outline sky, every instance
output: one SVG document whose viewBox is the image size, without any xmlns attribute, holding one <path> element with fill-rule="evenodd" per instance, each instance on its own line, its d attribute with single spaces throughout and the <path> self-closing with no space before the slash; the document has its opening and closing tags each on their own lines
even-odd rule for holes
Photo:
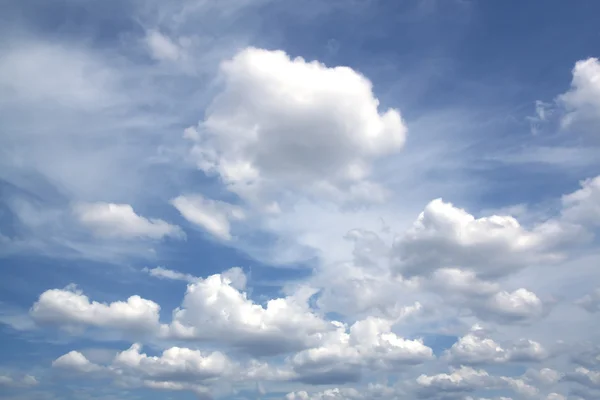
<svg viewBox="0 0 600 400">
<path fill-rule="evenodd" d="M 0 399 L 134 400 L 138 399 L 311 400 L 584 400 L 600 398 L 600 94 L 600 5 L 597 1 L 369 0 L 31 0 L 0 2 Z"/>
</svg>

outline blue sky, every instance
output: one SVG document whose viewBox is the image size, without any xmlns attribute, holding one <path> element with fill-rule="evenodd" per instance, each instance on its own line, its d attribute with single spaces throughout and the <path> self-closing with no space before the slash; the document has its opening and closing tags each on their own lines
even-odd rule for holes
<svg viewBox="0 0 600 400">
<path fill-rule="evenodd" d="M 0 4 L 0 319 L 0 399 L 330 399 L 559 400 L 592 399 L 600 396 L 598 229 L 600 225 L 600 80 L 598 3 L 593 1 L 357 0 L 224 0 L 137 1 L 35 0 Z"/>
</svg>

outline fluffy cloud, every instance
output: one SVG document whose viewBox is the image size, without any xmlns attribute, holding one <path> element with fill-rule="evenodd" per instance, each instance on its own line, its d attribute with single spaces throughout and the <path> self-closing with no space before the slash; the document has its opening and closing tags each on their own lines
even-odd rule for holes
<svg viewBox="0 0 600 400">
<path fill-rule="evenodd" d="M 416 379 L 418 397 L 431 398 L 447 399 L 471 398 L 463 396 L 464 394 L 485 388 L 485 390 L 504 390 L 508 389 L 526 397 L 534 397 L 539 393 L 538 389 L 520 378 L 501 376 L 493 376 L 483 369 L 474 369 L 470 367 L 461 366 L 460 368 L 451 368 L 450 373 L 442 373 L 434 375 L 427 375 L 423 374 Z"/>
<path fill-rule="evenodd" d="M 490 338 L 486 337 L 485 331 L 476 326 L 469 333 L 462 337 L 446 352 L 446 356 L 451 363 L 472 365 L 475 364 L 489 364 L 511 362 L 537 362 L 546 358 L 548 354 L 544 348 L 538 342 L 523 339 L 505 348 L 500 345 Z"/>
<path fill-rule="evenodd" d="M 396 269 L 406 276 L 421 275 L 428 275 L 438 269 L 460 267 L 471 270 L 481 277 L 497 277 L 519 270 L 530 264 L 553 262 L 561 259 L 562 255 L 553 248 L 570 234 L 561 224 L 550 222 L 539 225 L 530 230 L 522 226 L 515 218 L 508 216 L 495 216 L 476 218 L 467 212 L 441 200 L 437 199 L 429 203 L 408 231 L 396 240 L 393 251 Z"/>
<path fill-rule="evenodd" d="M 205 354 L 199 351 L 186 348 L 172 347 L 164 351 L 160 357 L 150 357 L 140 352 L 142 345 L 134 344 L 131 348 L 118 354 L 113 362 L 113 366 L 141 376 L 142 378 L 157 381 L 178 381 L 197 382 L 219 377 L 230 372 L 233 366 L 229 359 L 220 352 L 216 352 Z"/>
<path fill-rule="evenodd" d="M 600 176 L 585 180 L 581 182 L 581 189 L 562 197 L 563 211 L 563 218 L 576 223 L 587 225 L 600 225 Z"/>
<path fill-rule="evenodd" d="M 220 352 L 205 353 L 187 348 L 172 347 L 164 350 L 160 356 L 149 356 L 140 352 L 142 345 L 134 344 L 128 349 L 117 354 L 110 365 L 102 366 L 91 363 L 87 358 L 77 351 L 72 351 L 58 358 L 52 363 L 52 367 L 64 371 L 89 374 L 95 376 L 101 375 L 113 379 L 122 386 L 129 387 L 145 387 L 159 390 L 180 391 L 191 391 L 202 397 L 210 398 L 209 389 L 200 383 L 205 382 L 210 382 L 232 373 L 239 368 Z"/>
<path fill-rule="evenodd" d="M 308 305 L 308 299 L 314 294 L 313 290 L 301 290 L 292 296 L 269 300 L 264 307 L 247 298 L 246 294 L 238 289 L 245 281 L 242 271 L 237 268 L 234 273 L 212 275 L 205 279 L 189 285 L 181 307 L 174 311 L 173 320 L 168 329 L 167 335 L 188 340 L 195 339 L 218 340 L 256 354 L 275 353 L 308 347 L 321 334 L 333 328 L 331 324 L 315 314 Z"/>
<path fill-rule="evenodd" d="M 503 291 L 497 293 L 488 300 L 485 309 L 493 312 L 498 316 L 506 320 L 520 321 L 540 317 L 544 311 L 544 306 L 541 300 L 533 293 L 523 288 L 511 292 Z"/>
<path fill-rule="evenodd" d="M 206 199 L 200 195 L 194 195 L 192 196 L 180 196 L 172 200 L 171 203 L 181 214 L 185 219 L 194 224 L 199 226 L 216 237 L 223 240 L 231 240 L 230 225 L 230 220 L 243 220 L 245 216 L 242 209 L 224 202 L 217 201 Z"/>
<path fill-rule="evenodd" d="M 424 397 L 431 397 L 435 396 L 440 392 L 468 392 L 483 387 L 494 387 L 494 380 L 485 370 L 478 370 L 468 367 L 461 367 L 457 369 L 451 369 L 450 374 L 443 373 L 431 376 L 423 374 L 417 378 L 416 383 L 420 388 L 419 392 Z"/>
<path fill-rule="evenodd" d="M 101 237 L 130 239 L 135 238 L 140 238 L 161 239 L 168 236 L 177 238 L 181 238 L 185 236 L 183 232 L 179 227 L 170 224 L 160 219 L 148 219 L 137 214 L 130 205 L 99 202 L 97 203 L 79 203 L 73 206 L 73 212 L 80 223 L 92 230 L 93 233 Z"/>
<path fill-rule="evenodd" d="M 353 400 L 364 399 L 364 395 L 357 390 L 352 388 L 334 388 L 319 392 L 310 394 L 305 391 L 291 392 L 286 395 L 285 400 Z"/>
<path fill-rule="evenodd" d="M 558 97 L 558 103 L 565 108 L 566 114 L 563 118 L 562 125 L 569 126 L 578 123 L 584 123 L 595 122 L 600 119 L 600 61 L 596 58 L 590 58 L 577 62 L 572 70 L 573 78 L 571 84 L 571 89 Z"/>
<path fill-rule="evenodd" d="M 73 286 L 62 289 L 51 289 L 41 294 L 38 300 L 31 308 L 30 315 L 38 323 L 55 325 L 64 328 L 74 328 L 82 326 L 109 328 L 139 332 L 152 331 L 159 328 L 159 318 L 160 306 L 152 301 L 144 299 L 136 295 L 128 298 L 126 302 L 118 301 L 107 304 L 94 301 L 90 302 L 89 298 Z"/>
<path fill-rule="evenodd" d="M 82 353 L 76 351 L 72 351 L 58 358 L 52 362 L 52 367 L 72 372 L 79 372 L 88 373 L 97 371 L 101 370 L 101 367 L 89 361 Z"/>
<path fill-rule="evenodd" d="M 378 185 L 367 180 L 370 172 L 370 162 L 374 159 L 396 151 L 401 148 L 405 140 L 406 128 L 398 111 L 392 108 L 383 112 L 378 111 L 379 101 L 373 95 L 371 83 L 368 79 L 348 67 L 330 68 L 316 61 L 308 62 L 299 57 L 293 59 L 283 52 L 248 47 L 221 65 L 224 88 L 207 109 L 206 117 L 195 134 L 185 134 L 195 142 L 192 152 L 200 169 L 220 177 L 231 190 L 248 200 L 277 199 L 289 192 L 298 192 L 341 201 L 352 200 L 380 200 L 384 193 Z"/>
<path fill-rule="evenodd" d="M 295 355 L 289 359 L 289 363 L 298 375 L 298 380 L 308 383 L 341 383 L 359 380 L 363 367 L 372 370 L 389 370 L 396 369 L 404 365 L 412 365 L 424 362 L 433 358 L 433 351 L 420 340 L 410 340 L 399 337 L 390 330 L 394 322 L 380 318 L 372 317 L 355 323 L 348 329 L 344 324 L 337 324 L 338 328 L 336 332 L 328 335 L 321 346 L 305 350 Z"/>
</svg>

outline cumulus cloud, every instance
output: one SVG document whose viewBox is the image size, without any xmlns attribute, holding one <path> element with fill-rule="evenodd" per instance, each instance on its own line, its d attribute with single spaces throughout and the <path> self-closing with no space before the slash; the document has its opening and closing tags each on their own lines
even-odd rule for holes
<svg viewBox="0 0 600 400">
<path fill-rule="evenodd" d="M 52 362 L 52 367 L 64 370 L 71 372 L 79 372 L 88 373 L 97 371 L 101 370 L 101 367 L 89 361 L 82 353 L 76 351 L 72 351 L 62 356 L 61 356 Z"/>
<path fill-rule="evenodd" d="M 471 331 L 457 341 L 450 349 L 446 351 L 445 355 L 449 362 L 456 364 L 474 365 L 479 364 L 490 364 L 512 362 L 538 362 L 543 360 L 549 355 L 540 343 L 530 340 L 523 339 L 503 347 L 492 339 L 486 336 L 486 332 L 478 326 L 474 326 Z"/>
<path fill-rule="evenodd" d="M 456 369 L 451 369 L 450 374 L 444 373 L 433 375 L 428 375 L 422 374 L 415 380 L 420 389 L 420 394 L 424 397 L 431 397 L 436 395 L 440 392 L 469 392 L 481 387 L 494 387 L 494 380 L 485 370 L 478 370 L 468 367 L 461 367 Z"/>
<path fill-rule="evenodd" d="M 224 240 L 231 240 L 230 225 L 230 220 L 241 220 L 246 217 L 242 209 L 224 202 L 206 199 L 200 195 L 192 195 L 190 196 L 180 196 L 171 200 L 171 204 L 178 210 L 185 219 L 194 224 L 199 226 L 217 238 Z"/>
<path fill-rule="evenodd" d="M 284 352 L 307 347 L 321 334 L 333 328 L 331 324 L 314 313 L 309 306 L 308 300 L 315 293 L 311 289 L 301 290 L 291 296 L 269 300 L 265 306 L 257 304 L 247 297 L 246 293 L 235 287 L 242 287 L 246 283 L 241 269 L 236 269 L 224 274 L 216 274 L 189 285 L 181 307 L 175 310 L 167 335 L 182 339 L 194 339 L 217 340 L 236 346 L 255 354 L 264 354 Z"/>
<path fill-rule="evenodd" d="M 309 62 L 299 57 L 292 58 L 282 51 L 271 51 L 255 48 L 246 48 L 220 66 L 224 85 L 222 90 L 207 109 L 206 117 L 199 127 L 197 135 L 189 135 L 195 144 L 192 152 L 199 168 L 207 173 L 219 176 L 230 189 L 247 200 L 254 201 L 268 199 L 276 201 L 289 191 L 341 201 L 356 200 L 379 200 L 383 195 L 383 189 L 368 180 L 371 160 L 399 150 L 405 141 L 406 129 L 398 110 L 393 109 L 379 111 L 379 102 L 372 92 L 372 84 L 367 78 L 348 67 L 328 67 L 316 61 Z"/>
<path fill-rule="evenodd" d="M 485 306 L 486 309 L 493 312 L 502 319 L 520 321 L 540 317 L 544 312 L 544 305 L 540 299 L 533 293 L 524 288 L 520 288 L 512 292 L 504 291 L 499 292 L 490 298 Z"/>
<path fill-rule="evenodd" d="M 453 399 L 463 398 L 467 399 L 472 398 L 464 395 L 483 388 L 486 390 L 511 390 L 522 396 L 531 397 L 535 397 L 539 392 L 537 388 L 529 384 L 521 378 L 504 376 L 494 376 L 482 369 L 475 369 L 470 367 L 462 366 L 458 368 L 451 368 L 450 373 L 442 373 L 434 375 L 421 374 L 416 380 L 417 386 L 417 393 L 419 397 L 428 398 L 444 398 Z"/>
<path fill-rule="evenodd" d="M 136 295 L 129 297 L 126 302 L 120 301 L 109 303 L 101 303 L 92 301 L 73 285 L 63 289 L 53 289 L 45 291 L 34 304 L 30 310 L 31 317 L 40 324 L 49 324 L 65 328 L 74 328 L 88 326 L 142 332 L 152 331 L 159 328 L 159 318 L 160 306 L 153 301 L 144 299 Z"/>
<path fill-rule="evenodd" d="M 127 350 L 116 355 L 113 364 L 117 368 L 125 369 L 130 373 L 136 373 L 144 379 L 149 379 L 155 381 L 181 381 L 194 382 L 203 381 L 222 376 L 230 372 L 233 366 L 229 359 L 220 352 L 216 352 L 205 354 L 200 351 L 177 347 L 172 347 L 164 351 L 161 356 L 150 357 L 141 352 L 141 344 L 134 344 Z"/>
<path fill-rule="evenodd" d="M 380 318 L 370 318 L 359 321 L 348 327 L 338 322 L 336 332 L 328 334 L 323 343 L 318 347 L 311 348 L 298 353 L 288 360 L 293 369 L 298 375 L 297 379 L 302 382 L 316 384 L 329 382 L 334 383 L 342 383 L 359 380 L 363 369 L 368 367 L 370 371 L 379 370 L 394 370 L 402 366 L 418 364 L 433 359 L 433 351 L 420 340 L 412 340 L 401 338 L 391 331 L 394 322 Z"/>
<path fill-rule="evenodd" d="M 573 77 L 570 90 L 559 96 L 557 102 L 565 108 L 566 113 L 562 121 L 563 125 L 568 126 L 579 123 L 597 122 L 600 118 L 600 61 L 596 58 L 590 58 L 576 62 L 572 72 Z"/>
<path fill-rule="evenodd" d="M 576 223 L 586 225 L 596 226 L 600 225 L 600 176 L 581 181 L 581 189 L 569 194 L 562 196 L 563 212 L 563 218 Z"/>
<path fill-rule="evenodd" d="M 137 238 L 160 239 L 169 236 L 176 238 L 181 238 L 185 236 L 182 230 L 178 226 L 172 225 L 160 219 L 148 219 L 137 214 L 130 205 L 99 202 L 97 203 L 78 203 L 73 206 L 73 212 L 80 223 L 87 227 L 95 234 L 102 237 L 130 239 Z"/>
<path fill-rule="evenodd" d="M 406 276 L 421 275 L 428 275 L 441 268 L 454 268 L 458 266 L 473 271 L 480 277 L 498 277 L 517 271 L 531 264 L 554 262 L 562 259 L 562 255 L 553 248 L 570 234 L 562 225 L 550 222 L 538 225 L 532 229 L 525 228 L 515 218 L 508 216 L 495 216 L 476 218 L 468 212 L 440 199 L 436 199 L 429 203 L 407 232 L 395 241 L 393 251 L 396 269 Z"/>
<path fill-rule="evenodd" d="M 219 352 L 204 352 L 187 348 L 171 347 L 165 350 L 158 356 L 150 356 L 141 352 L 142 346 L 136 343 L 126 350 L 118 353 L 109 365 L 99 365 L 91 363 L 87 358 L 77 351 L 72 351 L 58 358 L 52 363 L 52 367 L 59 370 L 97 376 L 101 373 L 105 377 L 111 378 L 122 386 L 131 387 L 144 387 L 161 390 L 176 391 L 191 391 L 202 397 L 210 398 L 210 392 L 209 387 L 205 385 L 227 376 L 234 375 L 236 380 L 245 379 L 240 374 L 239 365 L 233 363 L 226 356 Z"/>
</svg>

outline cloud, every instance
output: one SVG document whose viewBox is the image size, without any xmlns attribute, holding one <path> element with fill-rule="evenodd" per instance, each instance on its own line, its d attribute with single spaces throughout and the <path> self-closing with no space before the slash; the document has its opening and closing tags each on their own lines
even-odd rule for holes
<svg viewBox="0 0 600 400">
<path fill-rule="evenodd" d="M 222 376 L 231 372 L 232 364 L 226 356 L 219 352 L 205 354 L 200 351 L 177 347 L 172 347 L 164 351 L 160 357 L 150 357 L 140 352 L 142 346 L 134 343 L 131 348 L 116 355 L 113 365 L 128 372 L 141 375 L 143 379 L 148 379 L 156 381 L 177 381 L 196 382 L 203 381 Z"/>
<path fill-rule="evenodd" d="M 239 366 L 232 363 L 226 356 L 219 352 L 206 353 L 188 348 L 171 347 L 163 351 L 160 356 L 149 356 L 141 352 L 142 345 L 135 343 L 127 350 L 118 353 L 110 365 L 99 365 L 91 363 L 87 358 L 77 351 L 72 351 L 60 357 L 53 361 L 52 368 L 73 373 L 86 374 L 111 378 L 122 387 L 145 387 L 158 390 L 181 391 L 191 391 L 203 397 L 210 397 L 209 389 L 201 383 L 213 383 L 215 379 L 219 379 L 239 372 Z M 243 379 L 239 375 L 236 379 Z"/>
<path fill-rule="evenodd" d="M 508 320 L 521 320 L 530 319 L 541 316 L 544 311 L 544 306 L 541 300 L 533 293 L 523 288 L 511 292 L 503 291 L 497 293 L 490 299 L 486 305 L 487 309 L 494 312 L 499 316 Z"/>
<path fill-rule="evenodd" d="M 406 128 L 398 111 L 392 108 L 382 112 L 378 111 L 379 101 L 373 95 L 371 81 L 348 67 L 328 67 L 316 61 L 309 62 L 299 57 L 291 59 L 284 51 L 271 51 L 255 48 L 246 48 L 221 65 L 223 88 L 207 109 L 206 117 L 199 126 L 192 153 L 200 169 L 221 178 L 228 188 L 250 202 L 281 199 L 291 192 L 343 201 L 380 199 L 383 192 L 375 183 L 368 181 L 371 160 L 398 151 L 405 141 Z"/>
<path fill-rule="evenodd" d="M 186 274 L 172 270 L 161 267 L 156 267 L 151 269 L 145 268 L 142 270 L 147 273 L 151 276 L 162 279 L 175 280 L 179 280 L 189 282 L 194 282 L 201 278 Z"/>
<path fill-rule="evenodd" d="M 320 346 L 308 349 L 298 353 L 288 360 L 293 370 L 299 375 L 296 379 L 302 382 L 312 384 L 335 383 L 334 384 L 358 381 L 364 368 L 370 371 L 385 370 L 396 370 L 401 367 L 419 364 L 434 358 L 432 349 L 423 344 L 422 340 L 417 339 L 413 340 L 401 338 L 391 331 L 394 322 L 380 318 L 371 317 L 364 320 L 358 321 L 348 328 L 341 323 L 337 323 L 337 330 L 333 333 L 328 334 Z"/>
<path fill-rule="evenodd" d="M 563 209 L 562 213 L 564 219 L 583 225 L 600 226 L 600 176 L 592 178 L 581 181 L 581 189 L 569 194 L 562 196 L 562 201 Z"/>
<path fill-rule="evenodd" d="M 63 370 L 71 372 L 78 372 L 87 373 L 99 371 L 102 369 L 100 366 L 90 362 L 82 353 L 76 351 L 72 351 L 62 356 L 61 356 L 52 362 L 52 367 Z"/>
<path fill-rule="evenodd" d="M 424 398 L 455 399 L 464 398 L 469 399 L 463 395 L 483 388 L 486 390 L 504 390 L 509 389 L 523 396 L 529 397 L 533 397 L 537 396 L 539 392 L 537 388 L 529 384 L 520 378 L 501 376 L 493 376 L 483 369 L 475 369 L 470 367 L 462 366 L 458 368 L 451 368 L 449 373 L 442 373 L 434 375 L 421 374 L 416 380 L 417 386 L 417 395 Z"/>
<path fill-rule="evenodd" d="M 328 389 L 323 391 L 310 394 L 305 391 L 291 392 L 286 395 L 285 400 L 350 400 L 365 399 L 364 395 L 357 390 L 352 388 L 334 388 L 332 389 Z"/>
<path fill-rule="evenodd" d="M 131 206 L 127 204 L 119 204 L 98 202 L 96 203 L 78 203 L 73 206 L 73 211 L 79 222 L 90 229 L 95 234 L 102 237 L 130 239 L 138 238 L 161 239 L 168 236 L 176 238 L 184 238 L 185 234 L 179 227 L 170 224 L 160 219 L 148 219 L 136 214 Z"/>
<path fill-rule="evenodd" d="M 11 376 L 5 375 L 0 375 L 0 387 L 11 388 L 30 388 L 39 385 L 37 378 L 31 375 L 26 375 L 21 378 L 16 378 Z"/>
<path fill-rule="evenodd" d="M 54 289 L 48 290 L 41 294 L 30 310 L 31 317 L 38 323 L 53 325 L 68 329 L 88 326 L 104 328 L 109 328 L 137 332 L 145 332 L 158 329 L 160 306 L 152 301 L 144 299 L 137 295 L 129 297 L 126 302 L 118 301 L 107 304 L 94 301 L 90 302 L 89 298 L 74 286 L 70 286 L 64 289 Z"/>
<path fill-rule="evenodd" d="M 178 210 L 185 219 L 192 223 L 201 227 L 217 238 L 224 240 L 230 240 L 232 237 L 230 231 L 230 220 L 243 220 L 245 215 L 242 209 L 238 207 L 224 202 L 206 199 L 200 195 L 192 195 L 190 196 L 180 196 L 171 200 L 171 204 Z"/>
<path fill-rule="evenodd" d="M 216 274 L 194 283 L 189 284 L 181 306 L 174 311 L 172 321 L 168 328 L 167 335 L 176 338 L 191 340 L 210 340 L 229 344 L 256 355 L 274 354 L 296 350 L 307 347 L 323 333 L 333 329 L 332 325 L 314 313 L 308 305 L 308 299 L 315 292 L 307 289 L 301 290 L 291 296 L 269 300 L 265 306 L 255 303 L 247 297 L 246 293 L 237 288 L 245 285 L 242 270 L 236 269 L 223 274 Z"/>
<path fill-rule="evenodd" d="M 440 392 L 468 392 L 480 387 L 494 387 L 493 379 L 485 370 L 478 370 L 468 367 L 461 367 L 456 369 L 451 369 L 450 374 L 443 373 L 431 376 L 423 374 L 418 377 L 416 382 L 420 387 L 419 393 L 424 397 L 431 397 L 436 395 Z"/>
<path fill-rule="evenodd" d="M 569 381 L 574 381 L 593 389 L 600 389 L 600 372 L 596 371 L 590 370 L 584 367 L 577 367 L 574 372 L 570 372 L 565 375 L 565 379 Z"/>
<path fill-rule="evenodd" d="M 584 296 L 575 302 L 586 310 L 591 313 L 596 313 L 600 312 L 600 287 L 591 293 Z"/>
<path fill-rule="evenodd" d="M 563 94 L 557 97 L 557 102 L 566 110 L 566 114 L 562 120 L 563 126 L 569 126 L 580 123 L 590 123 L 597 122 L 600 118 L 600 61 L 596 58 L 587 58 L 589 59 L 577 61 L 572 71 L 573 76 L 570 90 Z"/>
<path fill-rule="evenodd" d="M 340 263 L 327 263 L 316 271 L 311 281 L 314 286 L 321 288 L 317 300 L 318 308 L 326 312 L 334 312 L 355 317 L 366 316 L 381 316 L 389 318 L 401 317 L 406 308 L 404 306 L 418 291 L 418 283 L 414 281 L 408 281 L 390 271 L 389 262 L 390 246 L 376 232 L 363 229 L 352 229 L 344 235 L 344 239 L 351 244 L 352 260 Z"/>
<path fill-rule="evenodd" d="M 547 358 L 548 354 L 541 344 L 531 340 L 520 340 L 505 348 L 490 338 L 486 337 L 485 331 L 476 325 L 469 333 L 459 339 L 445 354 L 450 363 L 461 365 L 460 364 L 470 365 L 503 363 L 510 362 L 538 362 Z"/>
<path fill-rule="evenodd" d="M 164 60 L 175 61 L 181 57 L 181 48 L 168 37 L 156 30 L 149 30 L 146 35 L 145 41 L 152 57 L 158 60 Z"/>
<path fill-rule="evenodd" d="M 549 221 L 529 230 L 522 226 L 515 218 L 508 216 L 495 216 L 477 218 L 465 211 L 439 198 L 430 202 L 409 229 L 395 241 L 393 251 L 396 263 L 395 268 L 406 276 L 427 275 L 438 269 L 460 267 L 474 271 L 480 277 L 496 277 L 509 274 L 532 264 L 555 262 L 565 257 L 554 248 L 572 233 L 563 226 Z"/>
</svg>

